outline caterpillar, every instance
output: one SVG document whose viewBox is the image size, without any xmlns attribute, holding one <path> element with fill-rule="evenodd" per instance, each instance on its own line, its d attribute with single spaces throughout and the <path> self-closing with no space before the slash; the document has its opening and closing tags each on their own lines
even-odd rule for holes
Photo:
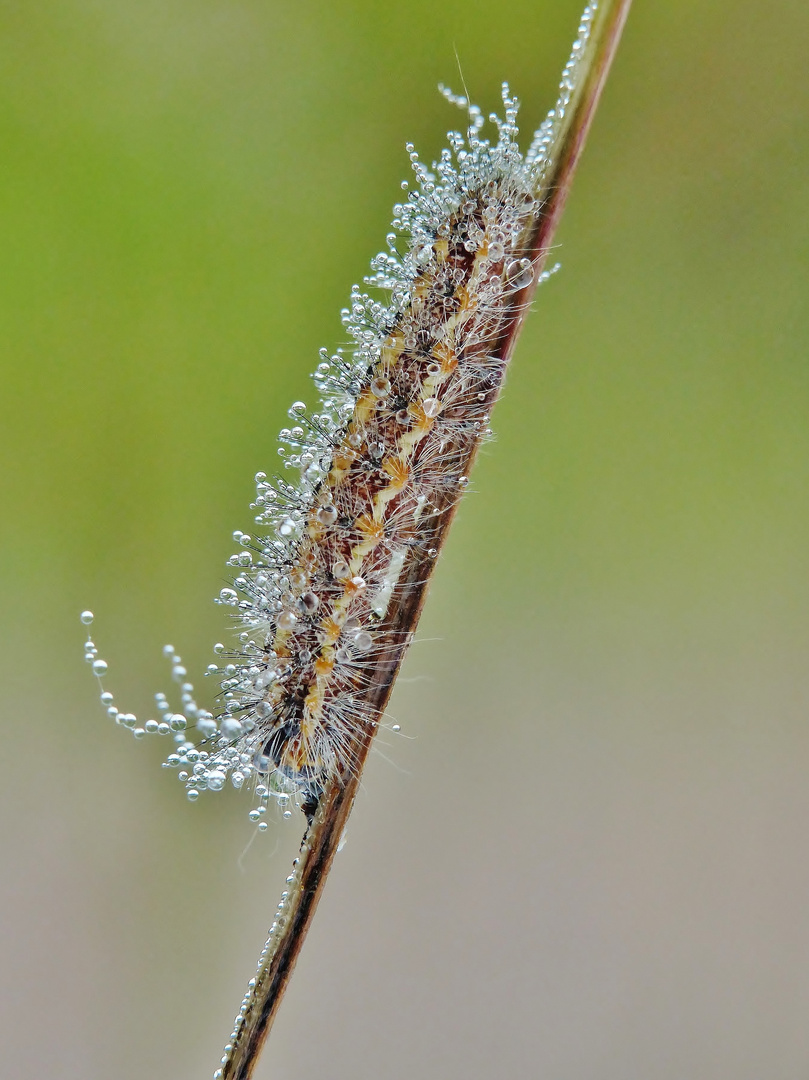
<svg viewBox="0 0 809 1080">
<path fill-rule="evenodd" d="M 446 100 L 468 112 L 467 135 L 449 132 L 449 147 L 430 171 L 407 144 L 416 183 L 396 208 L 387 251 L 376 256 L 365 284 L 388 294 L 387 304 L 354 287 L 341 318 L 354 348 L 322 353 L 313 380 L 321 398 L 317 412 L 296 401 L 288 411 L 294 426 L 281 430 L 279 451 L 296 482 L 257 475 L 253 511 L 263 534 L 233 533 L 241 549 L 228 560 L 237 572 L 231 586 L 222 589 L 217 602 L 234 609 L 238 647 L 215 646 L 224 663 L 207 669 L 222 680 L 218 711 L 199 708 L 180 657 L 167 645 L 175 678 L 182 683 L 182 712 L 174 712 L 163 693 L 155 698 L 162 717 L 139 727 L 136 715 L 119 711 L 109 691 L 101 693 L 109 715 L 136 735 L 174 732 L 178 745 L 165 764 L 177 769 L 190 797 L 254 778 L 260 802 L 255 821 L 271 795 L 285 805 L 293 798 L 310 819 L 330 776 L 355 766 L 354 755 L 364 733 L 372 737 L 380 715 L 370 690 L 384 672 L 394 677 L 415 628 L 416 596 L 425 584 L 480 443 L 487 437 L 489 414 L 502 386 L 509 350 L 504 346 L 523 310 L 546 252 L 534 243 L 546 149 L 573 87 L 568 77 L 555 107 L 524 156 L 518 147 L 518 102 L 503 84 L 504 117 L 490 116 L 499 134 L 494 144 L 480 135 L 485 120 L 479 108 L 441 86 Z M 108 670 L 90 639 L 85 653 L 99 679 Z M 579 48 L 587 39 L 594 5 L 581 18 Z M 202 739 L 188 739 L 189 717 Z"/>
<path fill-rule="evenodd" d="M 502 387 L 510 355 L 534 288 L 557 268 L 544 270 L 551 240 L 629 9 L 630 0 L 594 0 L 585 8 L 554 106 L 524 154 L 518 146 L 518 102 L 503 83 L 503 116 L 490 115 L 498 139 L 483 137 L 484 117 L 478 106 L 442 87 L 443 95 L 469 117 L 465 134 L 449 132 L 448 146 L 429 170 L 408 143 L 415 181 L 395 211 L 386 251 L 376 256 L 365 283 L 374 295 L 355 285 L 342 318 L 352 346 L 321 354 L 314 380 L 321 401 L 314 412 L 298 401 L 288 410 L 293 427 L 282 429 L 280 453 L 292 480 L 257 474 L 254 512 L 258 534 L 233 533 L 240 549 L 228 560 L 236 575 L 217 600 L 232 611 L 238 644 L 214 646 L 221 662 L 208 667 L 222 682 L 216 711 L 199 708 L 181 658 L 170 645 L 164 649 L 181 690 L 182 712 L 174 712 L 165 694 L 155 696 L 161 718 L 139 725 L 136 714 L 121 712 L 103 683 L 108 668 L 90 637 L 84 646 L 109 716 L 136 736 L 173 734 L 176 746 L 164 764 L 177 770 L 192 802 L 204 791 L 251 784 L 259 801 L 248 814 L 265 831 L 263 816 L 272 797 L 289 817 L 294 803 L 307 815 L 308 830 L 213 1080 L 249 1080 L 302 944 L 353 803 L 362 767 L 419 617 L 431 574 L 481 444 L 489 435 L 489 415 Z M 190 739 L 189 720 L 199 736 Z"/>
</svg>

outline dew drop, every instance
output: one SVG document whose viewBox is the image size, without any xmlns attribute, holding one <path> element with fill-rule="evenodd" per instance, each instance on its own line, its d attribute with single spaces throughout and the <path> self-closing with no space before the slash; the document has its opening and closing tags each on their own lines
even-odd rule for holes
<svg viewBox="0 0 809 1080">
<path fill-rule="evenodd" d="M 211 790 L 217 791 L 222 789 L 226 780 L 226 774 L 220 770 L 212 770 L 207 775 L 208 788 Z"/>
<path fill-rule="evenodd" d="M 92 665 L 94 675 L 100 676 L 104 675 L 108 669 L 108 665 L 106 661 L 97 658 Z"/>
<path fill-rule="evenodd" d="M 509 285 L 515 289 L 521 289 L 531 284 L 534 276 L 534 269 L 531 260 L 526 258 L 518 260 L 513 260 L 508 263 L 506 267 L 506 278 Z"/>
<path fill-rule="evenodd" d="M 262 749 L 259 749 L 256 753 L 253 759 L 253 767 L 258 773 L 263 775 L 268 773 L 273 766 L 270 757 L 264 753 Z"/>
<path fill-rule="evenodd" d="M 205 738 L 211 738 L 216 734 L 217 728 L 216 722 L 213 718 L 203 714 L 196 722 L 196 727 Z"/>
<path fill-rule="evenodd" d="M 316 516 L 318 521 L 324 525 L 332 525 L 336 521 L 338 516 L 336 507 L 330 503 L 326 503 L 318 509 Z"/>
<path fill-rule="evenodd" d="M 93 612 L 89 610 L 81 611 L 80 618 L 81 622 L 85 625 L 89 625 L 93 622 L 94 616 Z"/>
<path fill-rule="evenodd" d="M 242 724 L 233 717 L 228 717 L 222 721 L 220 728 L 221 735 L 230 742 L 239 738 L 243 732 Z"/>
</svg>

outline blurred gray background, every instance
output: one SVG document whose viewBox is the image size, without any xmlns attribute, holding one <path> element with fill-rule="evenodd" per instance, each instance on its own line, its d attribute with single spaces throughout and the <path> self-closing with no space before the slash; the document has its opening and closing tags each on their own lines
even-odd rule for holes
<svg viewBox="0 0 809 1080">
<path fill-rule="evenodd" d="M 802 0 L 636 3 L 559 236 L 563 272 L 541 289 L 493 423 L 499 439 L 485 450 L 437 573 L 426 613 L 391 706 L 403 736 L 384 734 L 257 1080 L 541 1077 L 545 1080 L 800 1080 L 809 1075 L 809 423 L 807 340 L 808 7 Z M 456 48 L 470 93 L 488 112 L 505 77 L 522 98 L 526 133 L 548 108 L 579 17 L 578 0 L 403 4 L 197 0 L 10 0 L 0 6 L 0 364 L 3 729 L 0 931 L 2 1073 L 17 1080 L 195 1080 L 214 1071 L 300 837 L 302 821 L 276 822 L 250 846 L 249 795 L 229 792 L 189 805 L 154 740 L 136 744 L 104 717 L 82 656 L 81 608 L 96 611 L 95 636 L 122 705 L 146 715 L 154 690 L 169 688 L 160 647 L 171 640 L 199 679 L 225 623 L 215 605 L 235 527 L 249 529 L 253 472 L 276 467 L 275 436 L 293 399 L 308 397 L 318 347 L 342 341 L 338 312 L 385 236 L 411 138 L 430 159 L 459 118 L 434 91 L 439 80 L 458 87 Z"/>
</svg>

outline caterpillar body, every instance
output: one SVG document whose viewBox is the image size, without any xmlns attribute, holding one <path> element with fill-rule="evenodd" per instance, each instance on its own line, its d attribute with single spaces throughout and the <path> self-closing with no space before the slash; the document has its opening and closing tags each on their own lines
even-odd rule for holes
<svg viewBox="0 0 809 1080">
<path fill-rule="evenodd" d="M 294 425 L 281 431 L 281 453 L 296 482 L 257 475 L 254 509 L 262 536 L 234 533 L 241 549 L 229 559 L 237 575 L 217 599 L 232 610 L 238 629 L 238 647 L 215 646 L 224 663 L 208 668 L 222 679 L 218 711 L 199 708 L 180 658 L 167 646 L 176 679 L 182 684 L 182 713 L 173 712 L 165 695 L 156 696 L 162 718 L 139 726 L 135 715 L 119 711 L 109 691 L 101 694 L 110 716 L 137 735 L 174 732 L 177 745 L 165 765 L 177 769 L 191 799 L 208 790 L 254 782 L 260 803 L 250 816 L 258 821 L 271 796 L 285 804 L 294 799 L 310 819 L 330 778 L 355 768 L 358 750 L 371 739 L 419 615 L 425 587 L 503 381 L 510 350 L 523 313 L 537 283 L 546 254 L 538 240 L 552 146 L 575 86 L 576 68 L 588 40 L 595 4 L 585 10 L 556 104 L 524 155 L 517 144 L 518 103 L 503 84 L 504 117 L 490 116 L 499 136 L 491 142 L 480 135 L 485 121 L 480 109 L 442 87 L 446 99 L 468 112 L 467 134 L 451 132 L 440 160 L 427 170 L 411 145 L 407 146 L 416 181 L 395 212 L 387 251 L 374 258 L 366 284 L 389 295 L 384 303 L 355 286 L 342 319 L 354 345 L 330 355 L 324 350 L 313 380 L 322 400 L 316 413 L 297 401 L 288 412 Z M 107 669 L 90 640 L 85 652 L 99 678 Z M 202 737 L 197 744 L 187 736 L 189 719 Z"/>
<path fill-rule="evenodd" d="M 181 684 L 183 713 L 173 712 L 165 695 L 156 695 L 161 718 L 139 725 L 135 714 L 121 712 L 104 686 L 100 695 L 110 717 L 137 736 L 174 733 L 176 747 L 164 764 L 177 769 L 191 799 L 227 784 L 253 785 L 260 804 L 249 811 L 261 831 L 270 797 L 286 807 L 293 800 L 307 815 L 308 828 L 213 1080 L 249 1080 L 291 974 L 348 819 L 363 765 L 420 613 L 430 576 L 497 398 L 521 321 L 536 285 L 551 273 L 542 267 L 632 0 L 598 0 L 585 8 L 555 104 L 524 155 L 517 144 L 517 102 L 503 84 L 504 117 L 491 116 L 499 137 L 491 142 L 481 136 L 484 118 L 479 108 L 443 89 L 446 98 L 469 114 L 467 133 L 449 132 L 449 146 L 429 171 L 408 145 L 416 183 L 395 211 L 387 252 L 377 255 L 366 283 L 388 295 L 383 302 L 355 287 L 342 319 L 354 345 L 331 356 L 324 351 L 313 379 L 322 399 L 315 413 L 297 401 L 290 410 L 293 427 L 281 431 L 281 454 L 295 482 L 257 474 L 254 510 L 261 535 L 233 534 L 241 549 L 229 559 L 237 574 L 218 600 L 233 609 L 238 647 L 214 646 L 223 663 L 208 668 L 222 679 L 217 713 L 199 707 L 180 657 L 167 645 L 175 679 Z M 108 669 L 89 638 L 84 653 L 100 681 Z M 201 739 L 189 739 L 189 718 Z"/>
</svg>

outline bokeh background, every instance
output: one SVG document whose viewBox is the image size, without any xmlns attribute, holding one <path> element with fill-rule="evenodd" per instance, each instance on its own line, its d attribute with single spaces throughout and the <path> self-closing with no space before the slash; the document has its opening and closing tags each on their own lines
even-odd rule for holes
<svg viewBox="0 0 809 1080">
<path fill-rule="evenodd" d="M 391 706 L 403 736 L 384 735 L 257 1079 L 389 1080 L 520 1076 L 564 1080 L 803 1080 L 809 1073 L 809 372 L 807 366 L 808 7 L 803 0 L 637 2 L 559 234 L 563 271 L 540 291 L 494 421 L 499 440 L 486 449 L 436 575 L 425 617 Z M 120 704 L 143 714 L 168 679 L 160 647 L 170 640 L 200 676 L 224 621 L 211 599 L 223 584 L 233 528 L 249 528 L 253 472 L 275 469 L 275 437 L 292 399 L 307 397 L 318 346 L 340 343 L 339 308 L 384 240 L 411 138 L 430 159 L 459 119 L 433 90 L 439 80 L 458 86 L 456 50 L 472 97 L 492 109 L 503 77 L 521 94 L 527 131 L 548 107 L 578 19 L 579 0 L 353 2 L 252 0 L 6 0 L 0 7 L 0 351 L 3 762 L 0 789 L 0 1036 L 4 1074 L 19 1080 L 191 1080 L 213 1072 L 299 839 L 302 821 L 276 822 L 252 844 L 248 795 L 229 792 L 189 805 L 156 740 L 135 743 L 106 719 L 82 659 L 81 608 L 96 611 L 95 635 Z"/>
</svg>

